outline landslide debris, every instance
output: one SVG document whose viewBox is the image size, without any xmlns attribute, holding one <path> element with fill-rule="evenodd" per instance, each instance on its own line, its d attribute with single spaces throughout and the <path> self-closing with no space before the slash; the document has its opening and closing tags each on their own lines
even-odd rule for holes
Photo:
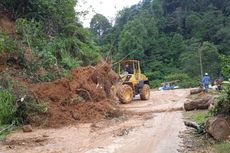
<svg viewBox="0 0 230 153">
<path fill-rule="evenodd" d="M 45 76 L 48 70 L 44 70 L 42 66 L 35 72 L 31 71 L 30 67 L 28 68 L 24 65 L 31 66 L 31 63 L 37 63 L 32 66 L 38 66 L 40 58 L 34 55 L 28 46 L 20 46 L 21 51 L 20 54 L 14 50 L 1 52 L 0 57 L 0 75 L 7 74 L 12 81 L 18 84 L 22 84 L 27 87 L 28 93 L 27 98 L 29 103 L 33 103 L 32 98 L 34 98 L 36 102 L 41 102 L 42 105 L 46 103 L 47 109 L 46 113 L 38 114 L 35 112 L 29 110 L 29 113 L 26 119 L 26 124 L 30 124 L 33 126 L 37 126 L 44 125 L 50 127 L 57 127 L 64 126 L 68 124 L 73 124 L 77 122 L 92 122 L 100 120 L 104 118 L 112 117 L 114 113 L 117 117 L 117 106 L 110 100 L 113 100 L 113 95 L 111 92 L 111 87 L 115 84 L 118 77 L 116 73 L 112 69 L 110 64 L 104 61 L 100 61 L 95 67 L 91 66 L 83 67 L 72 69 L 67 77 L 50 82 L 46 82 L 34 83 L 36 79 L 36 76 Z M 17 37 L 15 23 L 6 12 L 0 10 L 0 30 L 7 34 L 7 37 Z M 59 69 L 54 65 L 51 71 L 56 71 L 59 73 Z M 63 73 L 61 69 L 60 73 Z M 20 59 L 19 55 L 22 56 Z"/>
<path fill-rule="evenodd" d="M 51 82 L 40 83 L 36 84 L 31 84 L 29 87 L 30 92 L 34 97 L 40 101 L 47 102 L 48 104 L 47 121 L 46 125 L 49 127 L 58 127 L 63 125 L 70 124 L 78 122 L 91 122 L 100 120 L 111 115 L 116 112 L 116 108 L 115 103 L 111 102 L 112 96 L 110 89 L 115 83 L 118 78 L 116 73 L 111 69 L 111 65 L 105 62 L 101 62 L 95 67 L 90 66 L 86 67 L 82 67 L 71 70 L 70 75 L 65 78 Z M 38 125 L 41 123 L 33 123 Z"/>
</svg>

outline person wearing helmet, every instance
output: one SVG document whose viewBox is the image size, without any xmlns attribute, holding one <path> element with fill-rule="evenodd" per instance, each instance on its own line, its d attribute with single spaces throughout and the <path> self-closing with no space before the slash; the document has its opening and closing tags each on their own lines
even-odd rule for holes
<svg viewBox="0 0 230 153">
<path fill-rule="evenodd" d="M 131 65 L 126 64 L 125 67 L 125 71 L 129 74 L 133 74 L 133 70 L 131 66 Z"/>
<path fill-rule="evenodd" d="M 210 77 L 209 78 L 208 73 L 205 73 L 205 75 L 202 80 L 202 82 L 205 88 L 205 92 L 208 92 L 209 87 Z"/>
</svg>

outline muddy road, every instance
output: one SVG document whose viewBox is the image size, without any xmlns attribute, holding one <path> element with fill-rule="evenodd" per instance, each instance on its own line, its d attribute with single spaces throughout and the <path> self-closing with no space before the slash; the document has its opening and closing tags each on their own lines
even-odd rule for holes
<svg viewBox="0 0 230 153">
<path fill-rule="evenodd" d="M 183 105 L 189 93 L 189 90 L 174 90 L 172 91 L 152 91 L 150 100 L 146 101 L 141 101 L 137 99 L 130 104 L 124 105 L 120 105 L 121 109 L 131 111 L 134 115 L 124 116 L 122 117 L 104 121 L 97 123 L 83 124 L 75 125 L 57 129 L 37 129 L 31 133 L 25 133 L 18 131 L 9 135 L 4 143 L 0 144 L 0 153 L 76 153 L 177 153 L 183 140 L 179 138 L 180 132 L 184 132 L 185 128 L 183 124 Z"/>
</svg>

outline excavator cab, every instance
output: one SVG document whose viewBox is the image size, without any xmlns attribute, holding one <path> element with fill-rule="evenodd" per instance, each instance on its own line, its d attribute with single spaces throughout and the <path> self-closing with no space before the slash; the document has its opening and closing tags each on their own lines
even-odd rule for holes
<svg viewBox="0 0 230 153">
<path fill-rule="evenodd" d="M 150 95 L 150 91 L 149 82 L 148 78 L 143 74 L 141 72 L 140 61 L 136 60 L 124 60 L 118 63 L 118 73 L 120 77 L 121 86 L 119 88 L 117 95 L 121 103 L 130 103 L 135 96 L 139 94 L 140 94 L 140 98 L 143 100 L 145 100 L 149 99 Z"/>
</svg>

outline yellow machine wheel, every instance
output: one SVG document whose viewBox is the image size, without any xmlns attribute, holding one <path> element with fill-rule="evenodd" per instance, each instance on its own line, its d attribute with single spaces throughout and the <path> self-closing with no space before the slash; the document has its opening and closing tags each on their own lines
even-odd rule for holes
<svg viewBox="0 0 230 153">
<path fill-rule="evenodd" d="M 118 89 L 117 96 L 119 99 L 121 103 L 126 104 L 131 103 L 131 102 L 133 98 L 133 89 L 128 85 L 125 84 L 123 85 Z"/>
<path fill-rule="evenodd" d="M 150 97 L 150 88 L 148 84 L 145 84 L 141 90 L 140 92 L 140 96 L 141 100 L 148 100 Z"/>
</svg>

